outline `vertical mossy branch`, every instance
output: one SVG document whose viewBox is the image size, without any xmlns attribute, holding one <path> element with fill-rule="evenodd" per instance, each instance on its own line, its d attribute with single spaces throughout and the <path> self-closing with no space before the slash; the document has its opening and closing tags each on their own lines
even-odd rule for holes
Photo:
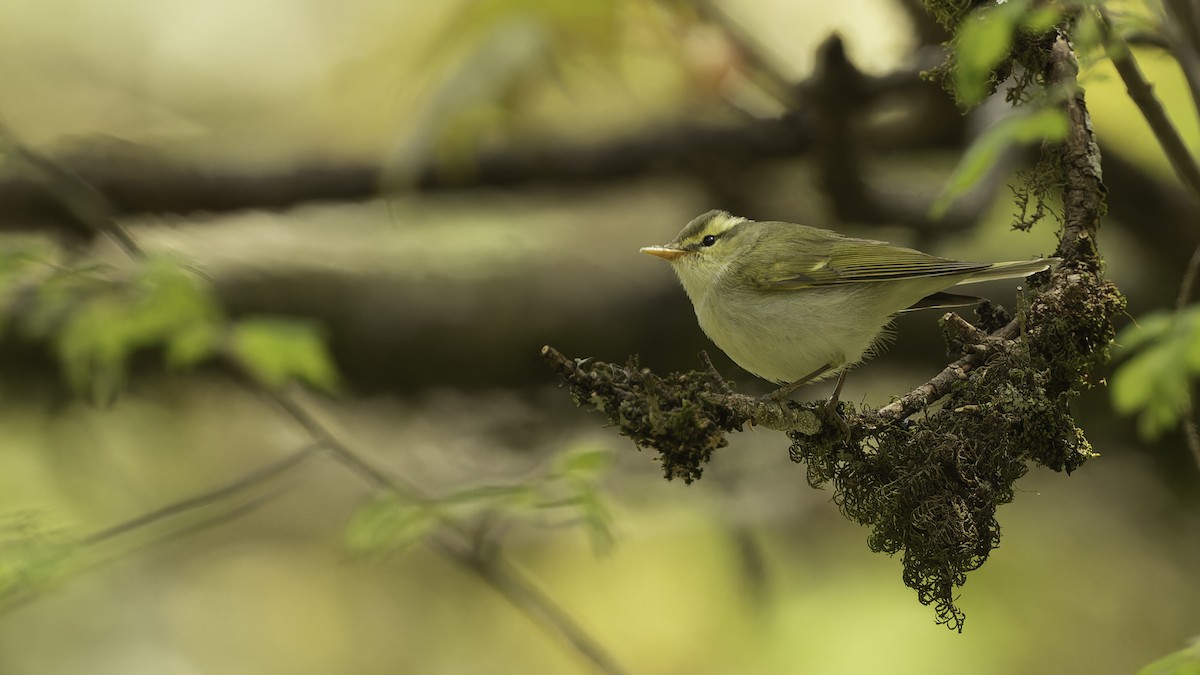
<svg viewBox="0 0 1200 675">
<path fill-rule="evenodd" d="M 1064 94 L 1063 108 L 1068 117 L 1068 133 L 1059 150 L 1063 175 L 1063 230 L 1056 254 L 1064 259 L 1066 267 L 1099 276 L 1101 261 L 1096 243 L 1096 236 L 1104 209 L 1105 188 L 1102 181 L 1101 157 L 1083 94 L 1077 83 L 1078 62 L 1066 36 L 1058 34 L 1051 48 L 1046 67 L 1046 77 L 1048 86 L 1061 88 Z"/>
</svg>

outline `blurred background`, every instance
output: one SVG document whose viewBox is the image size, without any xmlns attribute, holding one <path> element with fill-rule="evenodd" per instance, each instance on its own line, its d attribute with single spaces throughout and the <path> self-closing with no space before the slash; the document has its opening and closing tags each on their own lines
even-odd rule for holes
<svg viewBox="0 0 1200 675">
<path fill-rule="evenodd" d="M 694 485 L 663 481 L 655 459 L 573 404 L 537 354 L 547 343 L 572 356 L 623 362 L 632 353 L 657 372 L 696 369 L 700 349 L 744 392 L 768 391 L 705 340 L 670 269 L 636 249 L 669 241 L 690 218 L 710 209 L 826 227 L 965 259 L 1004 260 L 1051 254 L 1057 225 L 1050 216 L 1030 232 L 1014 232 L 1010 181 L 1030 158 L 1016 151 L 938 220 L 927 212 L 970 141 L 1009 111 L 1001 99 L 962 114 L 947 94 L 919 74 L 941 62 L 944 36 L 916 2 L 893 0 L 799 3 L 776 0 L 458 0 L 442 3 L 290 0 L 6 0 L 0 8 L 0 116 L 18 139 L 106 194 L 117 217 L 150 256 L 169 256 L 208 283 L 228 316 L 304 318 L 322 334 L 340 376 L 335 394 L 304 399 L 338 438 L 379 467 L 435 497 L 469 495 L 447 508 L 503 553 L 630 673 L 890 673 L 1131 672 L 1200 635 L 1200 471 L 1177 432 L 1148 443 L 1099 386 L 1076 400 L 1075 412 L 1100 456 L 1069 477 L 1037 469 L 1021 481 L 1016 501 L 1000 510 L 1003 544 L 961 590 L 965 632 L 948 632 L 902 583 L 900 561 L 868 552 L 865 535 L 787 458 L 787 437 L 764 429 L 734 435 Z M 436 522 L 393 551 L 353 550 L 377 488 L 327 457 L 315 457 L 234 494 L 139 525 L 138 516 L 219 488 L 306 446 L 307 434 L 270 399 L 212 367 L 169 373 L 155 354 L 138 354 L 119 395 L 100 399 L 74 394 L 52 345 L 11 330 L 3 336 L 0 377 L 0 673 L 591 673 L 588 661 L 445 550 L 419 542 L 438 538 Z M 1110 202 L 1100 244 L 1133 317 L 1174 305 L 1187 261 L 1200 238 L 1197 206 L 1181 191 L 1146 124 L 1105 61 L 1086 61 L 1082 77 L 1102 150 Z M 0 227 L 5 247 L 49 246 L 62 260 L 120 268 L 132 265 L 110 241 L 81 232 L 16 161 L 0 170 Z M 842 399 L 879 405 L 930 378 L 946 361 L 935 312 L 903 316 L 888 351 L 851 374 Z M 1176 62 L 1149 47 L 1136 54 L 1190 145 L 1200 142 L 1195 112 Z M 478 490 L 544 489 L 567 473 L 591 487 L 586 509 L 522 508 L 477 500 Z M 90 545 L 49 564 L 31 543 L 81 538 Z M 981 292 L 1011 308 L 1017 291 L 1003 282 Z M 802 390 L 803 399 L 829 395 L 823 384 Z"/>
</svg>

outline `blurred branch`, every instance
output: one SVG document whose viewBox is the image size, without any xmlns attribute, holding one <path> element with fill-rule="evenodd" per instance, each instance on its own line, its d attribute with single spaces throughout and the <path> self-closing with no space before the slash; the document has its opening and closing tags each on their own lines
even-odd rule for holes
<svg viewBox="0 0 1200 675">
<path fill-rule="evenodd" d="M 294 454 L 211 492 L 171 505 L 92 535 L 85 543 L 96 543 L 163 519 L 213 502 L 282 473 L 299 464 L 318 448 L 323 448 L 336 460 L 376 490 L 387 490 L 404 496 L 407 501 L 427 505 L 432 501 L 416 487 L 388 474 L 336 435 L 293 393 L 274 390 L 258 382 L 241 361 L 229 353 L 224 353 L 224 364 L 251 388 L 270 398 L 310 435 L 313 443 Z M 434 515 L 447 530 L 466 543 L 465 547 L 440 540 L 430 542 L 436 549 L 470 570 L 502 594 L 516 607 L 549 632 L 559 636 L 603 673 L 617 674 L 625 672 L 602 646 L 582 629 L 570 616 L 497 552 L 485 560 L 472 552 L 470 532 L 466 525 L 437 510 Z M 75 217 L 79 225 L 112 237 L 131 258 L 139 259 L 144 256 L 134 241 L 112 217 L 112 210 L 101 193 L 91 188 L 81 178 L 28 149 L 8 130 L 0 124 L 0 138 L 17 152 L 25 163 L 38 169 L 40 179 L 46 181 L 48 193 L 60 207 Z"/>
<path fill-rule="evenodd" d="M 1193 102 L 1193 106 L 1200 112 L 1200 14 L 1200 10 L 1192 0 L 1166 0 L 1162 4 L 1167 19 L 1162 22 L 1162 29 L 1166 36 L 1166 42 L 1184 74 Z"/>
<path fill-rule="evenodd" d="M 245 474 L 226 484 L 190 498 L 184 499 L 104 529 L 82 539 L 80 543 L 86 545 L 94 545 L 143 528 L 190 511 L 202 508 L 223 500 L 281 475 L 312 457 L 322 447 L 318 442 L 306 446 L 270 464 Z"/>
<path fill-rule="evenodd" d="M 871 179 L 868 167 L 864 128 L 864 112 L 893 84 L 889 78 L 910 76 L 919 80 L 919 72 L 874 78 L 864 74 L 848 58 L 843 40 L 835 33 L 819 46 L 815 70 L 811 78 L 798 88 L 811 112 L 820 142 L 815 145 L 824 188 L 839 219 L 843 221 L 873 224 L 901 224 L 924 234 L 961 231 L 976 223 L 1010 172 L 1017 154 L 1009 152 L 992 167 L 987 176 L 967 195 L 956 201 L 948 213 L 938 219 L 930 216 L 931 199 L 927 196 L 914 197 L 911 186 L 888 191 Z M 926 91 L 936 92 L 937 99 L 960 124 L 962 116 L 936 86 L 925 82 Z"/>
<path fill-rule="evenodd" d="M 828 157 L 846 151 L 844 136 L 831 142 L 803 111 L 796 110 L 780 119 L 745 119 L 736 125 L 670 125 L 595 144 L 548 143 L 538 146 L 489 152 L 477 157 L 470 171 L 450 173 L 433 164 L 417 170 L 412 186 L 419 192 L 451 191 L 483 187 L 540 184 L 594 184 L 670 172 L 694 173 L 712 165 L 715 159 L 741 167 L 809 153 L 817 142 L 828 145 Z M 219 213 L 250 209 L 280 210 L 319 201 L 361 201 L 385 196 L 383 167 L 366 163 L 314 163 L 274 173 L 220 168 L 205 170 L 171 161 L 148 150 L 127 146 L 120 149 L 78 150 L 53 162 L 103 197 L 112 215 Z M 19 230 L 61 218 L 76 200 L 53 194 L 41 182 L 17 175 L 0 178 L 0 229 Z M 837 63 L 853 74 L 854 93 L 839 104 L 835 116 L 851 116 L 883 98 L 936 91 L 936 87 L 920 79 L 921 64 L 878 77 L 861 74 L 843 58 Z M 886 140 L 874 135 L 874 142 L 893 148 L 942 146 L 961 141 L 961 118 L 951 105 L 943 105 L 948 124 L 928 124 L 927 109 L 916 113 L 927 122 L 890 130 Z M 872 222 L 920 221 L 910 213 L 899 218 L 883 210 L 889 202 L 872 194 L 873 210 L 858 213 Z M 861 189 L 830 194 L 841 210 L 850 208 L 864 197 Z M 813 82 L 789 85 L 789 96 L 817 91 Z M 832 188 L 844 181 L 826 180 Z M 826 77 L 823 87 L 837 84 Z"/>
<path fill-rule="evenodd" d="M 697 13 L 704 19 L 720 26 L 727 36 L 737 47 L 741 55 L 765 83 L 764 89 L 790 110 L 796 107 L 795 83 L 784 74 L 780 63 L 754 36 L 747 31 L 720 6 L 711 0 L 694 0 L 693 5 Z"/>
<path fill-rule="evenodd" d="M 803 154 L 813 143 L 812 131 L 795 119 L 779 120 L 748 120 L 738 126 L 671 126 L 591 145 L 559 143 L 482 154 L 468 173 L 451 175 L 432 165 L 418 172 L 414 189 L 425 193 L 501 186 L 540 184 L 594 184 L 665 172 L 667 167 L 693 166 L 700 158 L 719 156 L 734 162 L 756 162 Z M 383 197 L 383 167 L 365 163 L 315 163 L 275 173 L 224 169 L 202 170 L 157 158 L 91 157 L 84 154 L 64 159 L 81 181 L 93 185 L 111 206 L 113 215 L 221 213 L 252 209 L 282 210 L 313 202 L 355 202 Z M 57 220 L 63 216 L 64 202 L 38 182 L 19 176 L 0 179 L 0 227 L 12 230 L 29 229 L 29 221 Z"/>
<path fill-rule="evenodd" d="M 1189 262 L 1182 280 L 1176 303 L 1176 314 L 1181 313 L 1190 302 L 1190 299 L 1200 273 L 1200 246 L 1197 246 Z M 1200 434 L 1195 417 L 1194 397 L 1189 394 L 1187 408 L 1183 411 L 1181 424 L 1184 439 L 1192 453 L 1198 467 L 1200 467 Z"/>
<path fill-rule="evenodd" d="M 1106 17 L 1105 22 L 1110 57 L 1130 96 L 1141 112 L 1180 179 L 1191 192 L 1194 198 L 1200 199 L 1200 169 L 1175 126 L 1170 120 L 1162 103 L 1153 93 L 1153 86 L 1144 76 L 1128 45 L 1112 29 Z"/>
<path fill-rule="evenodd" d="M 110 207 L 104 196 L 93 187 L 70 172 L 29 149 L 11 131 L 6 124 L 0 121 L 0 149 L 14 156 L 33 176 L 48 198 L 61 208 L 60 213 L 66 216 L 70 225 L 77 230 L 92 231 L 107 236 L 129 256 L 136 259 L 145 256 L 137 244 L 113 220 Z"/>
</svg>

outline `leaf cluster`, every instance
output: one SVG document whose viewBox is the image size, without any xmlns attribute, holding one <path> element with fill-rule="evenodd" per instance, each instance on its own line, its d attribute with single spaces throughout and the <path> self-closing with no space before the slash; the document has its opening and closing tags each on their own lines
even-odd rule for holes
<svg viewBox="0 0 1200 675">
<path fill-rule="evenodd" d="M 1119 353 L 1125 359 L 1113 375 L 1112 392 L 1114 405 L 1118 412 L 1137 415 L 1140 435 L 1152 441 L 1179 424 L 1180 419 L 1191 409 L 1192 380 L 1200 377 L 1200 304 L 1193 304 L 1177 312 L 1159 311 L 1140 318 L 1137 324 L 1126 327 L 1117 338 Z"/>
<path fill-rule="evenodd" d="M 169 257 L 140 258 L 127 270 L 104 265 L 62 264 L 55 259 L 55 251 L 45 246 L 13 246 L 0 257 L 0 317 L 23 338 L 49 343 L 72 390 L 97 402 L 109 402 L 125 384 L 132 358 L 140 352 L 159 351 L 168 370 L 187 369 L 219 356 L 231 358 L 270 389 L 278 389 L 296 380 L 327 391 L 337 384 L 337 374 L 317 326 L 292 319 L 256 317 L 235 321 L 226 316 L 207 281 Z"/>
<path fill-rule="evenodd" d="M 457 523 L 477 523 L 474 539 L 478 541 L 506 520 L 553 524 L 559 522 L 578 524 L 585 528 L 595 552 L 606 552 L 613 544 L 612 517 L 599 485 L 599 478 L 611 464 L 611 453 L 604 449 L 580 447 L 565 451 L 543 472 L 516 484 L 475 486 L 433 499 L 418 499 L 399 490 L 388 490 L 373 495 L 355 514 L 346 528 L 345 541 L 348 550 L 357 555 L 382 558 L 401 553 L 452 520 Z"/>
</svg>

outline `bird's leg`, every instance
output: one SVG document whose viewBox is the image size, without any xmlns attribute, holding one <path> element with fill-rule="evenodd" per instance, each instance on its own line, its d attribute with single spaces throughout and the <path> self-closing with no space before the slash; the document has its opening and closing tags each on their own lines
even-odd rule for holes
<svg viewBox="0 0 1200 675">
<path fill-rule="evenodd" d="M 829 370 L 832 366 L 829 364 L 825 364 L 809 374 L 792 383 L 783 386 L 764 397 L 779 403 L 783 403 L 787 401 L 792 393 L 798 388 L 820 376 Z"/>
<path fill-rule="evenodd" d="M 833 393 L 825 405 L 832 409 L 832 416 L 836 421 L 842 433 L 844 441 L 849 441 L 851 437 L 851 429 L 839 412 L 838 405 L 840 394 L 847 375 L 848 369 L 843 369 L 840 373 Z"/>
<path fill-rule="evenodd" d="M 834 390 L 829 400 L 830 405 L 836 404 L 840 399 L 840 394 L 847 376 L 848 369 L 844 369 L 840 373 Z"/>
</svg>

